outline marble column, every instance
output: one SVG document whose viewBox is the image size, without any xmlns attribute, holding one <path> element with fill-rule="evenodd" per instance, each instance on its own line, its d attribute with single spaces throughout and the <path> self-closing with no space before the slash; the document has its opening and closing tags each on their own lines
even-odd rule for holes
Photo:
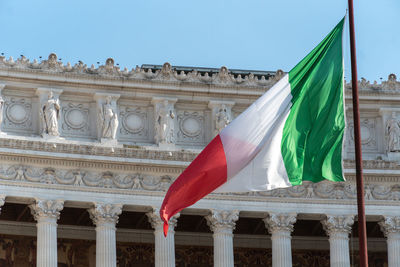
<svg viewBox="0 0 400 267">
<path fill-rule="evenodd" d="M 235 227 L 235 223 L 239 217 L 239 211 L 235 210 L 211 210 L 211 212 L 207 217 L 206 215 L 207 222 L 211 229 L 213 233 L 214 247 L 214 267 L 234 267 L 233 235 L 233 231 Z"/>
<path fill-rule="evenodd" d="M 35 203 L 30 205 L 31 212 L 37 222 L 37 264 L 36 262 L 37 267 L 53 267 L 57 266 L 57 221 L 60 215 L 60 212 L 63 208 L 64 200 L 47 200 L 37 199 Z"/>
<path fill-rule="evenodd" d="M 96 267 L 116 267 L 116 225 L 118 221 L 118 217 L 122 211 L 122 204 L 108 204 L 96 203 L 92 208 L 88 210 L 91 218 L 96 226 Z"/>
<path fill-rule="evenodd" d="M 351 232 L 351 228 L 354 222 L 354 215 L 327 215 L 325 220 L 321 222 L 326 232 L 329 237 L 330 249 L 330 267 L 350 267 L 349 242 L 349 235 Z"/>
<path fill-rule="evenodd" d="M 153 211 L 147 213 L 148 219 L 154 229 L 155 243 L 155 267 L 175 267 L 175 251 L 174 236 L 175 232 L 174 229 L 177 223 L 177 220 L 181 214 L 177 214 L 170 219 L 167 237 L 164 237 L 163 228 L 163 222 L 160 217 L 159 213 L 159 209 L 155 208 L 154 207 Z"/>
<path fill-rule="evenodd" d="M 293 226 L 296 221 L 296 213 L 271 213 L 264 220 L 265 225 L 271 235 L 272 245 L 272 267 L 292 267 L 291 239 L 291 233 L 293 230 Z"/>
<path fill-rule="evenodd" d="M 384 216 L 383 221 L 379 222 L 380 227 L 387 239 L 388 255 L 388 267 L 400 267 L 400 216 Z"/>
</svg>

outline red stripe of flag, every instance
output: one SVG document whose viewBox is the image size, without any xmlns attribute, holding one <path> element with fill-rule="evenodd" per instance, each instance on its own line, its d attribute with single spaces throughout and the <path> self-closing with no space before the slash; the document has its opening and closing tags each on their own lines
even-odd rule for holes
<svg viewBox="0 0 400 267">
<path fill-rule="evenodd" d="M 167 236 L 168 228 L 168 222 L 171 217 L 185 208 L 195 203 L 202 198 L 213 191 L 218 187 L 227 181 L 227 167 L 225 154 L 220 136 L 218 134 L 204 149 L 182 173 L 169 188 L 161 207 L 160 212 L 161 219 L 164 221 L 164 235 Z"/>
</svg>

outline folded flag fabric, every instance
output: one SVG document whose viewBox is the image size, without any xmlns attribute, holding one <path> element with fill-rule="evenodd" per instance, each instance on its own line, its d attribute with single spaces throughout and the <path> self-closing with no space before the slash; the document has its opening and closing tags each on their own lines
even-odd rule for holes
<svg viewBox="0 0 400 267">
<path fill-rule="evenodd" d="M 170 187 L 161 206 L 160 215 L 164 223 L 164 234 L 167 234 L 169 219 L 175 214 L 196 202 L 211 192 L 234 192 L 261 191 L 298 185 L 305 181 L 319 182 L 323 180 L 344 181 L 342 165 L 342 149 L 345 124 L 343 90 L 343 69 L 342 42 L 344 19 L 342 19 L 334 29 L 299 63 L 287 74 L 217 135 L 182 173 Z"/>
</svg>

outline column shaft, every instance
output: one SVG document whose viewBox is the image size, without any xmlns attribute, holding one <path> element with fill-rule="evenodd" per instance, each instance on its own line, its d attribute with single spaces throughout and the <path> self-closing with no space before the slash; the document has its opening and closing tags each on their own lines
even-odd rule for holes
<svg viewBox="0 0 400 267">
<path fill-rule="evenodd" d="M 331 256 L 330 265 L 332 267 L 346 267 L 350 266 L 349 244 L 348 233 L 340 232 L 342 233 L 339 233 L 331 234 L 329 239 L 330 245 L 330 258 Z"/>
<path fill-rule="evenodd" d="M 174 235 L 174 231 L 169 231 L 167 237 L 164 237 L 163 230 L 162 228 L 161 228 L 154 231 L 155 239 L 155 267 L 175 267 L 175 252 Z"/>
<path fill-rule="evenodd" d="M 164 223 L 161 219 L 159 213 L 159 209 L 154 207 L 152 211 L 147 213 L 148 219 L 150 223 L 154 229 L 155 243 L 155 267 L 175 267 L 175 249 L 174 236 L 175 232 L 174 229 L 177 224 L 177 220 L 180 215 L 179 213 L 175 215 L 170 219 L 167 237 L 164 237 L 163 228 Z"/>
<path fill-rule="evenodd" d="M 290 231 L 276 231 L 274 232 L 273 232 L 271 237 L 272 243 L 272 263 L 273 267 L 292 267 L 291 241 Z"/>
<path fill-rule="evenodd" d="M 63 200 L 41 200 L 37 199 L 35 204 L 30 205 L 31 212 L 37 222 L 37 267 L 53 267 L 57 266 L 57 221 L 59 217 L 60 212 L 63 208 Z"/>
<path fill-rule="evenodd" d="M 268 230 L 271 235 L 272 247 L 272 267 L 292 267 L 291 241 L 291 233 L 293 230 L 293 226 L 296 221 L 297 215 L 296 213 L 270 213 L 267 217 L 263 219 L 264 223 Z"/>
<path fill-rule="evenodd" d="M 96 267 L 116 267 L 116 229 L 114 223 L 106 223 L 96 226 Z"/>
<path fill-rule="evenodd" d="M 330 267 L 350 267 L 349 241 L 349 235 L 351 231 L 351 227 L 354 222 L 354 215 L 327 215 L 325 220 L 321 222 L 326 232 L 329 237 L 330 247 Z"/>
<path fill-rule="evenodd" d="M 214 266 L 219 267 L 233 267 L 234 265 L 233 243 L 233 234 L 231 233 L 217 232 L 213 234 L 214 244 Z"/>
<path fill-rule="evenodd" d="M 226 211 L 228 210 L 212 210 L 210 214 L 206 216 L 207 222 L 213 232 L 214 248 L 214 267 L 234 267 L 233 239 L 233 231 L 235 227 L 235 223 L 239 217 L 239 212 L 236 210 Z"/>
<path fill-rule="evenodd" d="M 122 205 L 118 204 L 110 204 L 96 203 L 92 208 L 88 210 L 91 218 L 96 226 L 96 267 L 116 267 L 116 225 L 118 221 L 118 215 L 120 215 L 122 211 Z"/>
<path fill-rule="evenodd" d="M 387 237 L 388 255 L 388 266 L 391 267 L 399 267 L 400 265 L 400 232 L 396 232 L 394 233 L 388 233 Z"/>
<path fill-rule="evenodd" d="M 57 227 L 56 218 L 43 218 L 38 220 L 37 225 L 37 267 L 52 267 L 57 266 Z"/>
<path fill-rule="evenodd" d="M 379 224 L 383 232 L 387 239 L 388 255 L 388 267 L 400 267 L 400 216 L 384 216 L 383 220 Z"/>
</svg>

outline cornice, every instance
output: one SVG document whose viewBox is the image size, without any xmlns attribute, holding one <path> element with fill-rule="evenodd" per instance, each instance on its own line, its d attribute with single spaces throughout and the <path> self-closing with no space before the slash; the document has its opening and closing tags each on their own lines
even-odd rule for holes
<svg viewBox="0 0 400 267">
<path fill-rule="evenodd" d="M 234 75 L 224 66 L 216 73 L 200 73 L 195 70 L 188 72 L 181 71 L 179 72 L 175 71 L 169 63 L 164 63 L 161 69 L 142 68 L 138 67 L 131 70 L 126 69 L 122 70 L 117 66 L 115 66 L 112 58 L 107 59 L 105 64 L 97 67 L 93 65 L 89 67 L 81 61 L 73 66 L 68 62 L 65 66 L 57 57 L 53 52 L 47 59 L 39 62 L 37 60 L 31 61 L 23 56 L 15 60 L 11 57 L 7 60 L 4 56 L 0 56 L 0 77 L 11 79 L 16 78 L 20 80 L 27 79 L 25 80 L 33 79 L 37 82 L 48 82 L 66 84 L 66 83 L 105 86 L 119 88 L 140 88 L 150 90 L 174 90 L 182 93 L 182 86 L 185 92 L 228 93 L 243 95 L 260 95 L 277 82 L 285 73 L 281 70 L 276 71 L 274 75 L 260 76 L 251 73 L 242 77 L 241 75 Z M 367 96 L 390 95 L 399 95 L 400 84 L 395 74 L 390 74 L 387 80 L 378 84 L 376 81 L 372 83 L 364 79 L 359 80 L 360 97 Z M 345 87 L 351 90 L 351 83 L 346 83 Z M 346 90 L 346 95 L 349 96 L 350 90 Z"/>
</svg>

